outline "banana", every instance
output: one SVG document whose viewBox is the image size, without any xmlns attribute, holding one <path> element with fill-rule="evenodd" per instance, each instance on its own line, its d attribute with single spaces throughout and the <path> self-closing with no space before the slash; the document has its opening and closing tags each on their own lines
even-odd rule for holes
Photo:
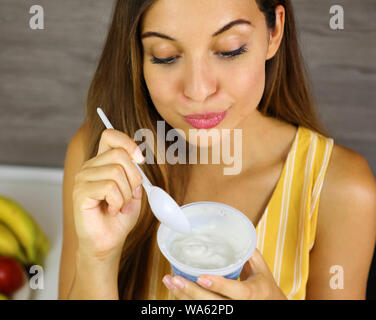
<svg viewBox="0 0 376 320">
<path fill-rule="evenodd" d="M 5 196 L 0 195 L 0 222 L 7 226 L 15 234 L 26 253 L 26 258 L 29 263 L 39 263 L 41 260 L 41 253 L 37 252 L 44 246 L 45 236 L 35 221 L 26 211 L 22 206 L 15 201 Z M 42 249 L 43 253 L 46 249 Z"/>
<path fill-rule="evenodd" d="M 48 239 L 37 223 L 34 221 L 34 226 L 37 232 L 37 238 L 36 242 L 37 252 L 35 263 L 39 265 L 44 265 L 44 261 L 47 254 L 50 249 L 50 243 Z"/>
<path fill-rule="evenodd" d="M 0 293 L 0 300 L 8 300 L 9 298 L 5 295 Z"/>
<path fill-rule="evenodd" d="M 20 262 L 23 264 L 27 263 L 27 259 L 17 239 L 11 231 L 4 225 L 0 223 L 0 255 L 5 256 L 10 256 L 16 258 Z"/>
</svg>

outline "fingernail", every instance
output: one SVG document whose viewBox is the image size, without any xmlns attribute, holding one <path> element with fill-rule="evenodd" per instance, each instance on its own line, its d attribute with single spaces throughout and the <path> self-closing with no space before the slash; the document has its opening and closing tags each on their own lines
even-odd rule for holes
<svg viewBox="0 0 376 320">
<path fill-rule="evenodd" d="M 199 277 L 201 278 L 198 278 L 197 282 L 201 285 L 205 286 L 206 287 L 210 287 L 212 283 L 212 281 L 206 278 Z"/>
<path fill-rule="evenodd" d="M 140 149 L 137 147 L 136 151 L 134 152 L 133 156 L 137 163 L 143 163 L 144 161 L 144 157 Z"/>
<path fill-rule="evenodd" d="M 139 199 L 141 198 L 142 194 L 142 187 L 140 186 L 138 187 L 137 187 L 134 193 L 134 198 Z"/>
<path fill-rule="evenodd" d="M 184 283 L 183 280 L 180 279 L 176 277 L 173 277 L 172 279 L 172 283 L 177 287 L 181 289 L 185 288 L 184 287 Z"/>
<path fill-rule="evenodd" d="M 165 276 L 162 280 L 164 284 L 165 284 L 168 289 L 173 289 L 174 287 L 170 279 L 172 278 L 169 276 Z"/>
</svg>

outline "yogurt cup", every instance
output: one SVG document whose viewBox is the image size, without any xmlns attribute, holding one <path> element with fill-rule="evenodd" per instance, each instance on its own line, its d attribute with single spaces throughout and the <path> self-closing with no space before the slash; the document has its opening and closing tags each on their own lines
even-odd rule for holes
<svg viewBox="0 0 376 320">
<path fill-rule="evenodd" d="M 228 205 L 216 202 L 203 201 L 199 202 L 195 202 L 184 205 L 181 208 L 191 224 L 193 235 L 200 237 L 202 233 L 209 232 L 225 242 L 228 249 L 231 248 L 230 260 L 223 259 L 219 256 L 213 256 L 215 261 L 221 267 L 210 267 L 211 262 L 209 256 L 207 261 L 193 262 L 188 262 L 185 256 L 177 256 L 176 244 L 183 235 L 170 229 L 165 224 L 160 224 L 157 234 L 157 241 L 159 249 L 169 262 L 175 275 L 179 275 L 185 278 L 196 282 L 199 276 L 203 274 L 208 274 L 222 276 L 229 279 L 238 279 L 245 263 L 252 255 L 256 247 L 257 241 L 257 236 L 255 228 L 249 218 L 238 210 Z M 225 265 L 226 261 L 230 262 Z M 189 257 L 189 249 L 187 252 Z"/>
</svg>

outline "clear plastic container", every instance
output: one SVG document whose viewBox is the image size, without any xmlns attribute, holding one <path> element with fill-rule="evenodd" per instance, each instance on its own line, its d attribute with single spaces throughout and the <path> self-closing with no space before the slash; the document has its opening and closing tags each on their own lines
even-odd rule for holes
<svg viewBox="0 0 376 320">
<path fill-rule="evenodd" d="M 224 239 L 229 239 L 232 244 L 235 244 L 236 259 L 227 266 L 219 268 L 200 268 L 191 266 L 176 259 L 171 253 L 171 243 L 174 241 L 175 237 L 180 235 L 163 224 L 159 226 L 157 234 L 157 241 L 160 250 L 170 263 L 173 271 L 175 275 L 179 275 L 196 282 L 198 277 L 203 274 L 209 274 L 222 276 L 231 279 L 238 279 L 245 263 L 252 255 L 256 247 L 257 241 L 257 236 L 256 231 L 252 223 L 248 217 L 238 210 L 228 205 L 216 202 L 201 201 L 188 204 L 181 207 L 191 224 L 193 232 L 207 228 L 213 228 L 221 234 L 217 234 Z"/>
</svg>

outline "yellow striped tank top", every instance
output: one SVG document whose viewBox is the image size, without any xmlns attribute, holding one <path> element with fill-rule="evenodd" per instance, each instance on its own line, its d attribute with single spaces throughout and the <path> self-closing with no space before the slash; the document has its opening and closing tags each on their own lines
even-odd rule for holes
<svg viewBox="0 0 376 320">
<path fill-rule="evenodd" d="M 316 132 L 299 125 L 294 140 L 283 167 L 281 175 L 262 216 L 256 227 L 257 236 L 257 247 L 262 254 L 272 273 L 276 282 L 287 297 L 294 300 L 305 299 L 307 282 L 309 274 L 309 254 L 315 242 L 316 229 L 320 194 L 334 143 L 333 139 L 325 137 Z M 148 262 L 149 276 L 149 287 L 147 300 L 163 299 L 174 300 L 173 295 L 163 286 L 162 277 L 168 273 L 173 275 L 172 271 L 168 264 L 164 263 L 168 268 L 164 274 L 159 275 L 161 270 L 160 261 L 165 258 L 161 255 L 154 238 L 154 249 Z"/>
</svg>

